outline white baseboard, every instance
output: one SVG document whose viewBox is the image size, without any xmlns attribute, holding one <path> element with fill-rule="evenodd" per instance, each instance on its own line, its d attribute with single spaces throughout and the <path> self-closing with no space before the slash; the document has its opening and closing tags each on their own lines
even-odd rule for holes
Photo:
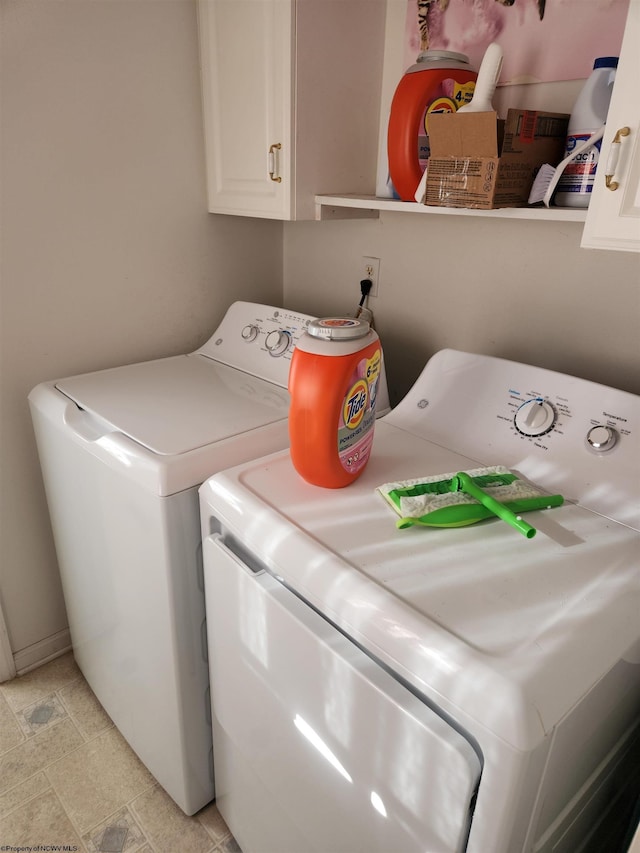
<svg viewBox="0 0 640 853">
<path fill-rule="evenodd" d="M 17 652 L 13 656 L 17 676 L 22 675 L 65 653 L 71 649 L 71 640 L 69 630 L 65 629 Z"/>
<path fill-rule="evenodd" d="M 7 630 L 1 606 L 0 607 L 0 683 L 12 679 L 16 674 L 16 670 Z"/>
</svg>

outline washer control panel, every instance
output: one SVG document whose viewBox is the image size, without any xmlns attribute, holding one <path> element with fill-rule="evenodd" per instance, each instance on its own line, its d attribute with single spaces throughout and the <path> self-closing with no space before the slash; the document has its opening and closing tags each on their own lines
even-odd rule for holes
<svg viewBox="0 0 640 853">
<path fill-rule="evenodd" d="M 292 347 L 293 337 L 291 330 L 287 329 L 274 329 L 267 334 L 265 338 L 265 346 L 267 350 L 272 356 L 276 357 L 284 355 Z"/>
<path fill-rule="evenodd" d="M 297 342 L 315 317 L 277 307 L 239 301 L 232 304 L 220 325 L 208 341 L 195 354 L 210 358 L 287 388 L 290 361 Z"/>
<path fill-rule="evenodd" d="M 253 323 L 249 323 L 242 329 L 241 334 L 244 341 L 251 342 L 257 339 L 259 334 L 259 327 Z"/>
</svg>

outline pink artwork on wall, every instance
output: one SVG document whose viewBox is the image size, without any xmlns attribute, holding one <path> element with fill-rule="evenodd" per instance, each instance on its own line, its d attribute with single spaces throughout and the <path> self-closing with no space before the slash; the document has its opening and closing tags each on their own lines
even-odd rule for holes
<svg viewBox="0 0 640 853">
<path fill-rule="evenodd" d="M 498 42 L 505 52 L 500 84 L 532 83 L 579 79 L 589 77 L 595 57 L 619 55 L 629 0 L 408 0 L 405 34 L 405 63 L 407 67 L 413 63 L 421 49 L 443 49 L 466 54 L 475 68 L 479 68 L 486 47 L 493 41 Z"/>
</svg>

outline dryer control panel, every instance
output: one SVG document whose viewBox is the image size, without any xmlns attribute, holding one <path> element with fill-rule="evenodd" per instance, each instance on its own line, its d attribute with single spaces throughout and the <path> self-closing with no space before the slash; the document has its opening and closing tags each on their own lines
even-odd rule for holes
<svg viewBox="0 0 640 853">
<path fill-rule="evenodd" d="M 568 499 L 640 530 L 640 396 L 565 374 L 497 358 L 443 349 L 432 357 L 407 395 L 388 417 L 393 424 L 475 460 L 482 465 L 505 465 L 550 492 L 558 492 Z"/>
</svg>

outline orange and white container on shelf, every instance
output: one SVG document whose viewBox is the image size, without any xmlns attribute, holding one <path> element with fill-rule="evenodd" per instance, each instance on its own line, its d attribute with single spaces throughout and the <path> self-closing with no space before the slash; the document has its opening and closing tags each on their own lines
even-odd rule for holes
<svg viewBox="0 0 640 853">
<path fill-rule="evenodd" d="M 382 351 L 379 337 L 366 321 L 347 317 L 330 317 L 312 321 L 304 335 L 298 341 L 292 358 L 289 376 L 289 390 L 291 397 L 289 416 L 290 454 L 295 469 L 309 483 L 327 488 L 339 488 L 349 485 L 362 473 L 369 459 L 373 438 L 376 406 L 382 367 Z"/>
<path fill-rule="evenodd" d="M 420 53 L 415 64 L 408 68 L 398 84 L 391 105 L 388 127 L 387 144 L 389 175 L 396 193 L 405 201 L 414 201 L 414 196 L 426 167 L 430 153 L 427 126 L 428 116 L 433 112 L 455 112 L 473 98 L 477 74 L 470 65 L 467 55 L 443 50 L 427 50 Z"/>
</svg>

